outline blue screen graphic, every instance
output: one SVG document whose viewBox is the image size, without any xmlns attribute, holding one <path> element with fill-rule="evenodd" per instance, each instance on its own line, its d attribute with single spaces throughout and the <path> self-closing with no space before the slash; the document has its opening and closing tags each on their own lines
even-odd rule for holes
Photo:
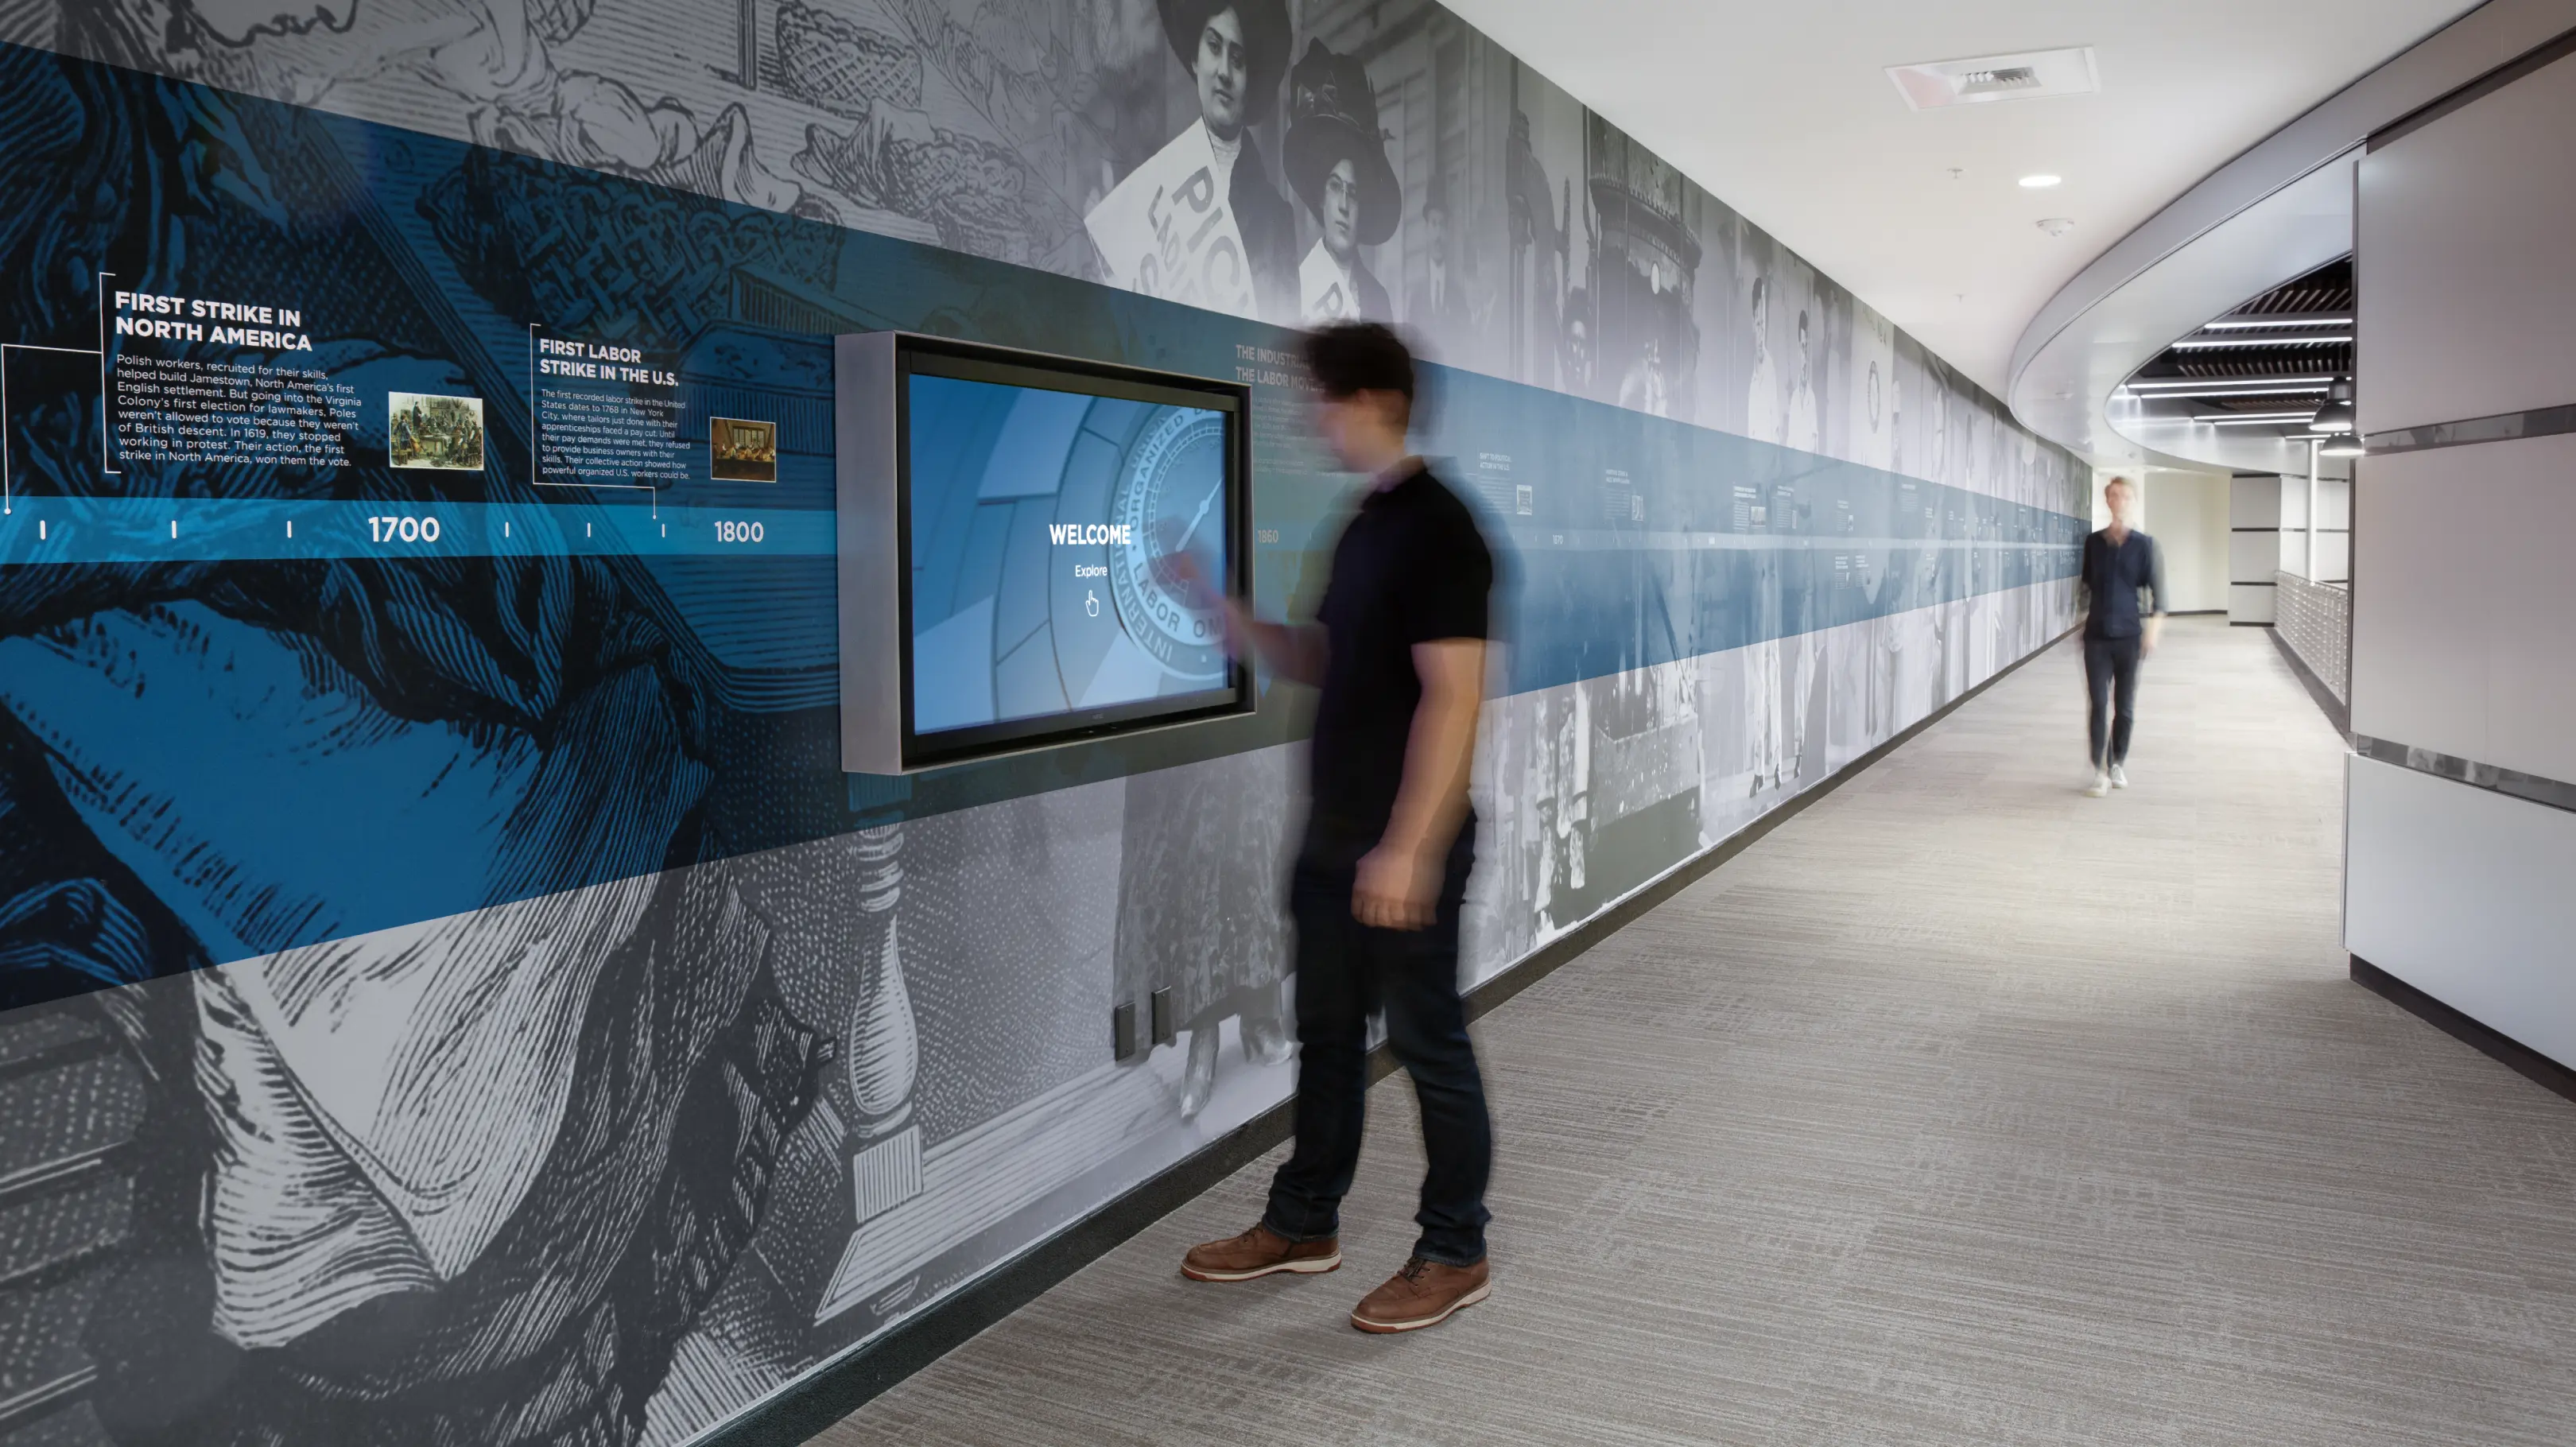
<svg viewBox="0 0 2576 1447">
<path fill-rule="evenodd" d="M 1169 699 L 1184 708 L 1232 690 L 1220 615 L 1173 560 L 1186 553 L 1207 580 L 1228 577 L 1227 413 L 1214 410 L 914 373 L 908 381 L 914 733 L 926 734 Z"/>
</svg>

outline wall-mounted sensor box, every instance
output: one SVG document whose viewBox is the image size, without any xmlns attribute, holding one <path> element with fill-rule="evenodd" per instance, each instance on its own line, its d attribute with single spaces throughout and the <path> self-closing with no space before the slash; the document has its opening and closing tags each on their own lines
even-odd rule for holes
<svg viewBox="0 0 2576 1447">
<path fill-rule="evenodd" d="M 1112 1014 L 1112 1041 L 1113 1059 L 1119 1061 L 1129 1060 L 1139 1052 L 1136 1038 L 1136 1010 L 1133 1001 L 1115 1004 Z"/>
<path fill-rule="evenodd" d="M 1251 674 L 1228 655 L 1216 592 L 1249 596 L 1249 389 L 1238 384 L 889 331 L 836 338 L 838 566 L 843 769 L 885 775 L 1253 710 Z"/>
</svg>

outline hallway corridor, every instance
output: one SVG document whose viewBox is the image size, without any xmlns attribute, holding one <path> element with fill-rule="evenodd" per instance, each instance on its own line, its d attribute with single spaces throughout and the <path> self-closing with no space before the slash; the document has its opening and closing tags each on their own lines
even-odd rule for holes
<svg viewBox="0 0 2576 1447">
<path fill-rule="evenodd" d="M 1405 1257 L 1420 1156 L 1404 1078 L 1378 1086 L 1339 1274 L 1204 1287 L 1175 1274 L 1184 1246 L 1252 1223 L 1276 1154 L 1244 1170 L 816 1439 L 827 1444 L 1351 1443 L 2564 1444 L 2576 1440 L 2576 1108 L 2351 982 L 2338 938 L 2342 755 L 2337 736 L 2259 630 L 2185 617 L 2147 668 L 2130 790 L 2085 799 L 2079 653 L 2062 642 L 1670 901 L 1506 1004 L 1478 1027 L 1498 1116 L 1493 1299 L 1438 1329 L 1395 1340 L 1352 1332 L 1345 1312 Z"/>
</svg>

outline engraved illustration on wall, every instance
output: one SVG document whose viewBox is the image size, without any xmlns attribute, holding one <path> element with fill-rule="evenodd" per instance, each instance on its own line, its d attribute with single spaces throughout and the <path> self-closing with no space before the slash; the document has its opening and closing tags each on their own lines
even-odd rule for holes
<svg viewBox="0 0 2576 1447">
<path fill-rule="evenodd" d="M 1133 742 L 921 784 L 852 781 L 836 768 L 829 553 L 660 551 L 671 522 L 730 507 L 829 525 L 831 332 L 898 326 L 1210 371 L 1281 348 L 1308 314 L 1392 316 L 1444 365 L 1430 436 L 1510 553 L 1509 642 L 1477 768 L 1483 819 L 1467 970 L 1484 979 L 1953 698 L 2064 626 L 2063 545 L 2077 474 L 1918 345 L 1457 17 L 1424 0 L 471 0 L 122 0 L 0 10 L 0 320 L 10 351 L 0 613 L 0 1058 L 14 1123 L 0 1147 L 0 1311 L 0 1443 L 678 1443 L 927 1305 L 1285 1098 L 1292 1065 L 1277 885 L 1302 765 L 1286 695 L 1221 743 Z M 101 337 L 101 272 L 166 293 L 293 285 L 312 319 L 312 385 L 363 400 L 331 451 L 109 469 L 107 374 L 144 342 Z M 535 471 L 533 328 L 668 357 L 691 473 L 566 494 Z M 1288 600 L 1332 537 L 1348 482 L 1262 444 L 1263 602 Z M 412 520 L 415 554 L 312 542 L 331 510 Z M 1169 990 L 1175 1039 L 1114 1061 L 1108 1012 Z M 1294 431 L 1300 394 L 1283 366 L 1260 367 L 1257 430 Z M 766 430 L 754 476 L 716 474 L 716 418 Z M 200 522 L 222 507 L 288 525 L 253 545 Z"/>
</svg>

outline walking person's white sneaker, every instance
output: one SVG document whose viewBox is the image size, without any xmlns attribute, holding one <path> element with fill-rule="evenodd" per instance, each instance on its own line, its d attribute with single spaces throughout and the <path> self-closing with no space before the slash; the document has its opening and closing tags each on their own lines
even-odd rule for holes
<svg viewBox="0 0 2576 1447">
<path fill-rule="evenodd" d="M 2129 784 L 2123 764 L 2115 763 L 2110 766 L 2108 777 L 2110 786 L 2115 789 L 2125 789 Z"/>
<path fill-rule="evenodd" d="M 2112 786 L 2112 779 L 2109 774 L 2097 772 L 2092 781 L 2083 791 L 2087 797 L 2099 798 L 2106 796 Z"/>
</svg>

